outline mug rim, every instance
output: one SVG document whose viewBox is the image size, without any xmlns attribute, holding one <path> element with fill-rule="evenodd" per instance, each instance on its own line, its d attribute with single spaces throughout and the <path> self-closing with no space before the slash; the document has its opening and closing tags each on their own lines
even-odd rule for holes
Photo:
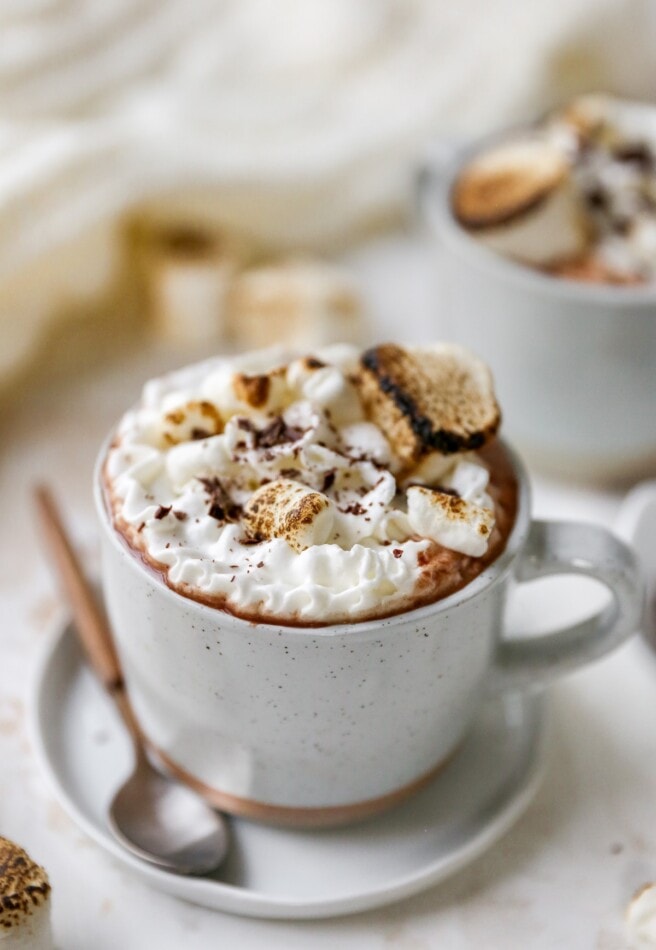
<svg viewBox="0 0 656 950">
<path fill-rule="evenodd" d="M 506 575 L 528 536 L 531 522 L 531 489 L 527 470 L 519 455 L 505 439 L 498 438 L 510 460 L 518 484 L 518 501 L 515 519 L 504 548 L 500 555 L 466 585 L 448 596 L 422 606 L 381 618 L 375 618 L 313 626 L 303 626 L 299 624 L 286 624 L 278 620 L 267 621 L 249 620 L 232 614 L 229 610 L 211 606 L 177 591 L 148 569 L 116 528 L 105 500 L 102 473 L 109 448 L 115 436 L 114 428 L 103 442 L 95 463 L 93 493 L 97 517 L 113 548 L 130 562 L 138 575 L 151 584 L 171 603 L 183 604 L 206 619 L 221 617 L 221 622 L 236 628 L 241 627 L 252 635 L 264 631 L 268 633 L 320 637 L 346 635 L 350 638 L 374 633 L 379 634 L 389 627 L 404 623 L 421 623 L 457 607 L 462 603 L 478 596 L 501 581 Z"/>
<path fill-rule="evenodd" d="M 477 139 L 463 146 L 456 146 L 450 156 L 441 163 L 438 159 L 428 160 L 418 174 L 416 180 L 417 201 L 423 217 L 433 232 L 454 248 L 473 260 L 476 265 L 536 293 L 586 303 L 603 304 L 620 309 L 641 306 L 652 309 L 656 303 L 656 281 L 637 286 L 626 286 L 592 283 L 545 274 L 527 264 L 516 261 L 493 250 L 474 238 L 457 220 L 452 210 L 451 194 L 457 177 L 466 162 L 514 132 L 530 132 L 530 125 L 508 127 Z"/>
</svg>

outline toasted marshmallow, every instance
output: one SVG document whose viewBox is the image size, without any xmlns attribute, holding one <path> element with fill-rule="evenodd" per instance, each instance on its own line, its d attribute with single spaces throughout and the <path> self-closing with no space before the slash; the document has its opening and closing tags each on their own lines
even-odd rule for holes
<svg viewBox="0 0 656 950">
<path fill-rule="evenodd" d="M 222 340 L 226 330 L 226 303 L 228 291 L 238 267 L 238 260 L 233 248 L 217 235 L 200 230 L 182 232 L 170 230 L 157 234 L 149 239 L 144 250 L 144 271 L 152 322 L 160 335 L 170 341 L 187 346 L 200 343 L 210 343 Z"/>
<path fill-rule="evenodd" d="M 407 492 L 408 519 L 411 527 L 418 535 L 430 538 L 443 546 L 467 555 L 479 557 L 485 554 L 495 521 L 492 511 L 474 504 L 456 496 L 421 486 L 411 486 Z"/>
<path fill-rule="evenodd" d="M 534 136 L 501 145 L 473 159 L 462 171 L 454 187 L 453 208 L 457 220 L 479 240 L 498 253 L 533 265 L 544 265 L 582 253 L 587 244 L 587 235 L 575 190 L 572 183 L 567 153 L 545 137 Z"/>
<path fill-rule="evenodd" d="M 291 479 L 279 479 L 263 486 L 253 493 L 245 508 L 243 521 L 248 531 L 255 537 L 262 539 L 282 538 L 296 551 L 300 552 L 312 546 L 326 543 L 331 533 L 334 517 L 333 504 L 327 496 Z"/>
<path fill-rule="evenodd" d="M 626 921 L 628 944 L 633 950 L 653 950 L 656 946 L 656 883 L 649 883 L 640 888 L 633 897 L 627 909 L 626 916 Z"/>
<path fill-rule="evenodd" d="M 291 402 L 290 393 L 286 383 L 286 372 L 284 368 L 279 368 L 266 373 L 254 374 L 237 373 L 233 376 L 232 387 L 238 402 L 245 407 L 268 413 L 279 412 Z"/>
<path fill-rule="evenodd" d="M 50 885 L 45 870 L 34 862 L 24 850 L 5 838 L 0 837 L 0 945 L 6 950 L 53 950 L 53 943 L 50 918 Z"/>
<path fill-rule="evenodd" d="M 359 295 L 350 278 L 339 268 L 320 261 L 294 260 L 244 271 L 236 280 L 230 295 L 230 317 L 233 335 L 241 346 L 263 346 L 283 342 L 299 347 L 314 347 L 341 340 L 357 342 L 362 335 L 363 309 Z"/>
<path fill-rule="evenodd" d="M 224 423 L 219 411 L 213 403 L 205 400 L 193 400 L 179 405 L 166 412 L 156 427 L 157 441 L 163 447 L 179 445 L 179 443 L 208 438 L 223 431 Z"/>
<path fill-rule="evenodd" d="M 455 344 L 437 344 L 430 347 L 406 348 L 393 344 L 384 344 L 363 353 L 361 360 L 361 370 L 356 380 L 367 415 L 386 435 L 394 452 L 405 466 L 413 468 L 421 458 L 435 451 L 444 455 L 480 448 L 496 431 L 500 422 L 500 412 L 495 398 L 491 374 L 486 365 L 467 350 Z"/>
<path fill-rule="evenodd" d="M 263 414 L 278 413 L 291 403 L 292 397 L 286 381 L 286 369 L 279 367 L 269 369 L 235 370 L 226 365 L 211 375 L 206 384 L 206 390 L 208 397 L 217 407 L 226 420 L 237 414 L 258 412 Z"/>
</svg>

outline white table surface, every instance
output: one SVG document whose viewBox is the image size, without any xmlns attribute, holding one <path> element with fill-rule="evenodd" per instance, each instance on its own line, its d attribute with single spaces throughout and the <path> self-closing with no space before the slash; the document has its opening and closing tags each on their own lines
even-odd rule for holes
<svg viewBox="0 0 656 950">
<path fill-rule="evenodd" d="M 53 887 L 54 926 L 58 950 L 204 950 L 208 948 L 345 948 L 419 950 L 586 948 L 617 950 L 626 946 L 622 919 L 629 897 L 642 882 L 656 879 L 656 659 L 640 639 L 552 688 L 552 739 L 546 780 L 526 815 L 492 850 L 442 885 L 387 909 L 329 921 L 293 923 L 246 920 L 197 908 L 149 889 L 81 833 L 55 803 L 31 751 L 26 719 L 35 658 L 64 611 L 39 546 L 30 509 L 30 485 L 45 477 L 55 488 L 92 569 L 95 562 L 95 537 L 90 488 L 93 461 L 102 435 L 137 393 L 142 380 L 181 358 L 154 348 L 91 369 L 21 399 L 3 421 L 0 455 L 0 565 L 0 606 L 2 646 L 0 669 L 0 832 L 23 844 L 48 869 Z M 349 256 L 370 299 L 378 338 L 426 339 L 439 336 L 439 321 L 433 295 L 432 254 L 418 241 L 403 237 L 380 240 Z M 618 493 L 580 488 L 535 476 L 535 512 L 540 516 L 580 518 L 611 525 L 622 496 Z M 554 598 L 553 589 L 535 593 L 534 623 L 571 616 L 589 592 L 570 580 Z"/>
</svg>

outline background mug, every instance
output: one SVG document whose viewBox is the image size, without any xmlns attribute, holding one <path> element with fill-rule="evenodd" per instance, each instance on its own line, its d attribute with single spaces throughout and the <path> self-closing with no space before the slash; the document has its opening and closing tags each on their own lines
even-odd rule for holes
<svg viewBox="0 0 656 950">
<path fill-rule="evenodd" d="M 493 370 L 506 432 L 530 458 L 542 467 L 561 474 L 602 481 L 635 477 L 654 468 L 656 459 L 656 287 L 591 284 L 547 275 L 489 249 L 464 229 L 452 215 L 451 192 L 459 171 L 472 157 L 508 135 L 507 131 L 466 148 L 448 144 L 435 149 L 418 176 L 419 213 L 437 240 L 440 312 L 446 316 L 448 336 L 478 353 Z"/>
<path fill-rule="evenodd" d="M 182 596 L 171 589 L 130 550 L 112 525 L 100 481 L 107 445 L 100 455 L 95 478 L 95 497 L 102 530 L 102 574 L 105 598 L 131 701 L 145 735 L 168 769 L 202 792 L 214 805 L 230 813 L 282 824 L 334 824 L 374 814 L 396 803 L 427 782 L 458 748 L 483 698 L 492 690 L 537 686 L 610 650 L 636 629 L 641 605 L 640 586 L 631 550 L 603 528 L 583 524 L 531 521 L 528 479 L 520 460 L 508 449 L 519 484 L 518 514 L 504 552 L 465 588 L 438 602 L 385 619 L 312 628 L 250 622 Z M 502 638 L 504 610 L 513 583 L 555 573 L 577 573 L 601 580 L 612 593 L 611 603 L 594 619 L 531 640 Z"/>
</svg>

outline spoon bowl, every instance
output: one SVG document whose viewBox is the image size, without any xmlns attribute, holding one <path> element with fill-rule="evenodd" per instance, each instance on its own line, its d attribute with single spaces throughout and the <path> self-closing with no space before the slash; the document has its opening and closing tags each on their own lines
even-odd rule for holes
<svg viewBox="0 0 656 950">
<path fill-rule="evenodd" d="M 229 838 L 226 820 L 202 800 L 198 794 L 156 771 L 144 754 L 140 752 L 133 772 L 116 793 L 109 807 L 108 824 L 114 835 L 127 849 L 140 858 L 165 869 L 183 874 L 194 875 L 209 873 L 221 864 L 228 851 Z"/>
</svg>

